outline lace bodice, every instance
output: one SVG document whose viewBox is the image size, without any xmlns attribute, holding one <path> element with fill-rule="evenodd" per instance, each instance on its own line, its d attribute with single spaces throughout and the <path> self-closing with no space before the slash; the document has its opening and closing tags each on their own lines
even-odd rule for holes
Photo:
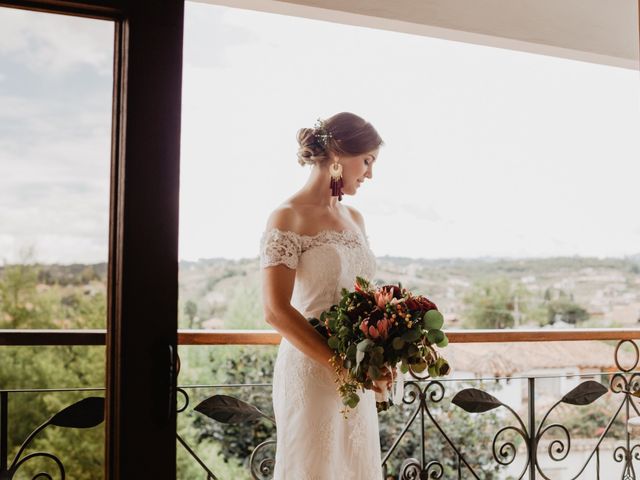
<svg viewBox="0 0 640 480">
<path fill-rule="evenodd" d="M 261 268 L 279 264 L 283 264 L 292 269 L 296 269 L 296 277 L 291 304 L 306 316 L 316 316 L 339 300 L 341 288 L 353 289 L 356 275 L 372 280 L 376 270 L 375 257 L 369 246 L 368 238 L 359 231 L 349 230 L 323 230 L 315 235 L 305 235 L 290 231 L 274 228 L 263 232 L 260 243 L 260 264 Z"/>
</svg>

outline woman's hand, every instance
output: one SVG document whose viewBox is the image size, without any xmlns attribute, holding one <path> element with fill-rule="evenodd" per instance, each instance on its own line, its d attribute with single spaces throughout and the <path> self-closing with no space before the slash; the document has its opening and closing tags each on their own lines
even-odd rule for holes
<svg viewBox="0 0 640 480">
<path fill-rule="evenodd" d="M 397 378 L 397 371 L 395 366 L 390 369 L 385 369 L 384 374 L 377 380 L 373 380 L 373 384 L 372 389 L 378 393 L 382 393 L 385 389 L 388 390 L 391 388 L 393 379 Z"/>
</svg>

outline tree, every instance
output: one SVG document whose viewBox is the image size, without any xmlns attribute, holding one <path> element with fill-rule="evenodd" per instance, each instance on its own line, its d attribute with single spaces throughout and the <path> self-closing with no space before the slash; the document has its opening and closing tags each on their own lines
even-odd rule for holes
<svg viewBox="0 0 640 480">
<path fill-rule="evenodd" d="M 188 328 L 190 329 L 194 328 L 194 321 L 198 313 L 198 305 L 192 300 L 187 300 L 187 301 L 184 307 L 184 312 L 187 317 L 189 321 Z"/>
<path fill-rule="evenodd" d="M 476 283 L 468 294 L 463 299 L 466 309 L 466 317 L 468 321 L 468 326 L 475 328 L 501 329 L 514 327 L 517 318 L 528 310 L 529 292 L 520 284 L 512 284 L 506 277 L 493 280 L 487 280 Z"/>
</svg>

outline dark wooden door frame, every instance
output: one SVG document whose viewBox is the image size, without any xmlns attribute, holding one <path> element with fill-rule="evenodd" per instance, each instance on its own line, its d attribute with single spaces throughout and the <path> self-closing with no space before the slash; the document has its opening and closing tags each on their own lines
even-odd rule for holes
<svg viewBox="0 0 640 480">
<path fill-rule="evenodd" d="M 78 1 L 43 0 L 39 1 L 0 0 L 1 6 L 111 20 L 115 23 L 112 147 L 110 210 L 107 348 L 105 479 L 175 479 L 176 448 L 175 375 L 171 375 L 177 343 L 179 165 L 182 73 L 184 0 Z"/>
</svg>

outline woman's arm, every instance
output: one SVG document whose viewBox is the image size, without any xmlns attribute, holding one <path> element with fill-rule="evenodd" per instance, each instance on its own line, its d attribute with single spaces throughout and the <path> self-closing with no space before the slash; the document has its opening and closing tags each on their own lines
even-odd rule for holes
<svg viewBox="0 0 640 480">
<path fill-rule="evenodd" d="M 295 271 L 283 265 L 275 265 L 263 269 L 263 304 L 265 320 L 295 347 L 325 367 L 333 372 L 334 370 L 329 361 L 333 354 L 326 341 L 311 325 L 303 315 L 290 304 L 295 276 Z"/>
<path fill-rule="evenodd" d="M 325 340 L 311 325 L 301 313 L 290 304 L 295 280 L 296 271 L 282 264 L 270 266 L 262 269 L 262 299 L 265 320 L 295 347 L 328 369 L 334 371 L 328 360 L 334 355 Z M 272 213 L 267 223 L 267 230 L 274 228 L 290 231 L 296 231 L 298 220 L 296 213 L 290 208 L 281 208 Z"/>
</svg>

